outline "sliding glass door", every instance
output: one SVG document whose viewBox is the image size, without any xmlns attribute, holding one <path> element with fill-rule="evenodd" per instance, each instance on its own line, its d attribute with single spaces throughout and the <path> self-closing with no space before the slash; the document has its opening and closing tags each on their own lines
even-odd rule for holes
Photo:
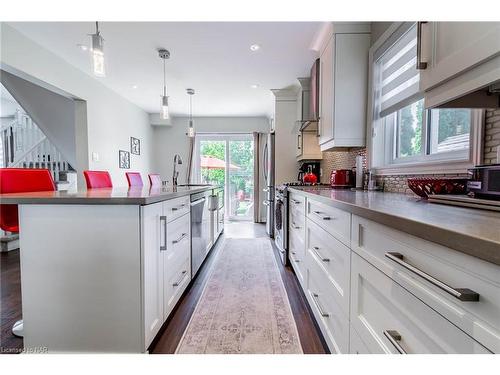
<svg viewBox="0 0 500 375">
<path fill-rule="evenodd" d="M 254 143 L 252 134 L 210 134 L 196 134 L 195 154 L 193 166 L 193 180 L 197 183 L 207 183 L 219 185 L 223 185 L 225 189 L 225 209 L 226 217 L 230 220 L 252 220 L 254 207 Z"/>
</svg>

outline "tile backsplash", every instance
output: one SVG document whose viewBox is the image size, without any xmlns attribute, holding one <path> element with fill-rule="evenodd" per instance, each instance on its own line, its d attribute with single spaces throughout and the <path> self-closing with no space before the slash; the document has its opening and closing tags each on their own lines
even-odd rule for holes
<svg viewBox="0 0 500 375">
<path fill-rule="evenodd" d="M 360 155 L 363 156 L 363 166 L 366 170 L 366 148 L 347 148 L 344 150 L 323 152 L 323 158 L 320 165 L 322 172 L 321 179 L 321 183 L 330 183 L 330 174 L 332 170 L 337 169 L 352 169 L 355 165 L 356 156 Z"/>
<path fill-rule="evenodd" d="M 366 169 L 366 148 L 351 148 L 343 150 L 323 152 L 323 159 L 321 163 L 322 172 L 321 183 L 329 183 L 330 172 L 334 169 L 350 169 L 354 167 L 356 155 L 362 155 L 364 158 L 364 166 Z M 486 110 L 485 119 L 485 126 L 483 146 L 484 164 L 491 164 L 500 163 L 497 159 L 497 149 L 500 145 L 500 109 Z M 466 175 L 448 174 L 430 174 L 425 175 L 403 175 L 377 176 L 377 182 L 384 185 L 384 191 L 413 194 L 407 186 L 407 179 L 414 177 L 466 177 Z"/>
<path fill-rule="evenodd" d="M 484 138 L 484 164 L 491 164 L 500 163 L 500 160 L 497 160 L 497 149 L 500 145 L 500 108 L 495 110 L 487 110 L 486 113 L 485 129 Z"/>
</svg>

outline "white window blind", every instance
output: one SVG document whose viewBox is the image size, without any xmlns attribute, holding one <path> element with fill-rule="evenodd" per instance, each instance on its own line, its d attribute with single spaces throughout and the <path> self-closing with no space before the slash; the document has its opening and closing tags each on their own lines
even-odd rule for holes
<svg viewBox="0 0 500 375">
<path fill-rule="evenodd" d="M 375 54 L 374 80 L 376 111 L 376 117 L 381 118 L 400 109 L 417 100 L 422 96 L 419 91 L 419 72 L 416 68 L 416 54 L 417 40 L 416 23 L 405 23 L 396 32 Z"/>
</svg>

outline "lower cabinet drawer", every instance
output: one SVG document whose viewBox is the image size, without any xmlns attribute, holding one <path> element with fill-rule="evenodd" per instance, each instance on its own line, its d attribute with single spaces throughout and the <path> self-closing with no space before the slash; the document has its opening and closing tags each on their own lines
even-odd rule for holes
<svg viewBox="0 0 500 375">
<path fill-rule="evenodd" d="M 352 215 L 352 250 L 373 265 L 434 310 L 493 352 L 500 353 L 500 266 L 407 234 L 363 218 Z M 465 298 L 475 296 L 475 299 Z"/>
<path fill-rule="evenodd" d="M 333 292 L 331 284 L 326 278 L 323 272 L 314 266 L 310 267 L 308 262 L 307 269 L 307 292 L 305 293 L 311 308 L 318 323 L 331 352 L 334 353 L 348 353 L 349 349 L 349 319 L 340 306 L 336 302 L 332 295 Z"/>
<path fill-rule="evenodd" d="M 184 260 L 185 258 L 190 256 L 191 249 L 190 228 L 190 215 L 186 214 L 167 224 L 167 230 L 165 258 L 165 268 L 168 273 L 168 268 L 177 269 Z"/>
<path fill-rule="evenodd" d="M 177 269 L 166 270 L 164 288 L 164 319 L 167 318 L 175 306 L 179 299 L 191 280 L 191 269 L 190 258 L 186 257 Z"/>
<path fill-rule="evenodd" d="M 306 201 L 306 214 L 307 218 L 313 221 L 321 227 L 331 235 L 336 238 L 347 246 L 350 246 L 351 234 L 351 214 L 348 212 L 329 205 L 324 204 L 308 198 Z"/>
<path fill-rule="evenodd" d="M 289 256 L 290 262 L 295 271 L 298 279 L 304 289 L 305 275 L 305 245 L 302 239 L 296 234 L 290 232 L 289 245 Z"/>
<path fill-rule="evenodd" d="M 172 221 L 185 214 L 190 212 L 190 196 L 189 195 L 177 198 L 165 201 L 164 204 L 164 216 L 165 214 L 168 222 Z"/>
<path fill-rule="evenodd" d="M 350 284 L 350 264 L 351 250 L 316 224 L 307 218 L 306 249 L 306 260 L 307 264 L 314 264 L 318 271 L 324 273 L 326 283 L 330 286 L 331 296 L 343 310 L 347 316 L 349 313 L 349 300 L 350 294 L 349 290 Z"/>
<path fill-rule="evenodd" d="M 351 304 L 351 324 L 370 353 L 490 353 L 487 349 L 429 307 L 376 268 L 353 252 L 352 257 Z"/>
<path fill-rule="evenodd" d="M 361 338 L 352 325 L 350 327 L 350 334 L 349 353 L 352 354 L 371 354 L 371 353 L 368 348 L 361 339 Z"/>
</svg>

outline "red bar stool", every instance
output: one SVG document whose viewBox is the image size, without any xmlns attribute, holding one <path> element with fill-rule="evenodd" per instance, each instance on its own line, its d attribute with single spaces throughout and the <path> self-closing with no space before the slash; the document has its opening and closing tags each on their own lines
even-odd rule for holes
<svg viewBox="0 0 500 375">
<path fill-rule="evenodd" d="M 162 183 L 161 178 L 159 174 L 150 174 L 148 175 L 151 187 L 157 187 L 161 186 Z"/>
<path fill-rule="evenodd" d="M 28 192 L 51 191 L 55 191 L 56 189 L 50 170 L 44 169 L 5 168 L 0 168 L 0 194 Z M 0 228 L 5 231 L 12 232 L 19 232 L 18 206 L 14 204 L 0 204 Z M 23 321 L 19 320 L 13 325 L 12 332 L 15 336 L 23 337 Z"/>
<path fill-rule="evenodd" d="M 127 182 L 128 180 L 129 187 L 134 187 L 134 186 L 138 187 L 142 187 L 143 185 L 141 174 L 137 172 L 126 172 Z"/>
<path fill-rule="evenodd" d="M 107 171 L 95 171 L 87 170 L 83 172 L 86 181 L 87 189 L 100 188 L 109 188 L 113 187 L 110 175 Z"/>
</svg>

